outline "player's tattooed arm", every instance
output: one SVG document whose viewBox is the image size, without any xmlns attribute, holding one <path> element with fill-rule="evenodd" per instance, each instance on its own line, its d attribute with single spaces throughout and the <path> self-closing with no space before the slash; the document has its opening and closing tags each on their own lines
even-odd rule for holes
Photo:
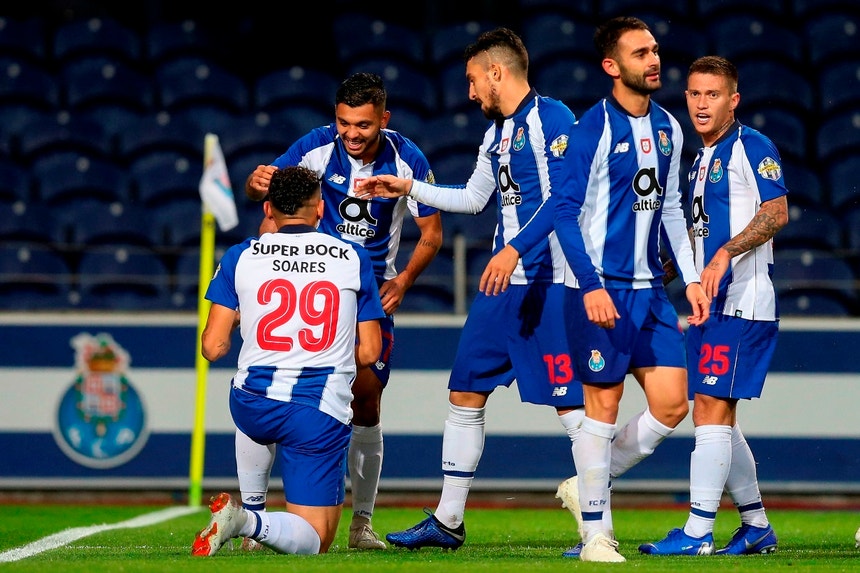
<svg viewBox="0 0 860 573">
<path fill-rule="evenodd" d="M 786 196 L 782 196 L 762 203 L 761 207 L 747 226 L 742 231 L 723 246 L 732 258 L 749 251 L 771 239 L 788 221 L 788 211 Z"/>
</svg>

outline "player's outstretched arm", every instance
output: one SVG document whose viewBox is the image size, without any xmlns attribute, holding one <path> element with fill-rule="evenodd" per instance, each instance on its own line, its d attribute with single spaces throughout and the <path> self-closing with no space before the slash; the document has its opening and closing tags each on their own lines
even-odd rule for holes
<svg viewBox="0 0 860 573">
<path fill-rule="evenodd" d="M 407 195 L 410 191 L 412 186 L 412 179 L 407 179 L 388 174 L 379 175 L 368 177 L 357 184 L 355 191 L 357 197 L 366 199 L 376 197 L 394 198 Z"/>
</svg>

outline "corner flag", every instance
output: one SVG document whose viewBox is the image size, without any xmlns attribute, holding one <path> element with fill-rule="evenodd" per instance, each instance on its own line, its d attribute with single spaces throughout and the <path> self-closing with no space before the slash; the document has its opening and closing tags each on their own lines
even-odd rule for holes
<svg viewBox="0 0 860 573">
<path fill-rule="evenodd" d="M 221 231 L 229 231 L 238 225 L 238 217 L 235 200 L 222 151 L 220 147 L 218 136 L 208 132 L 205 137 L 204 170 L 199 185 L 199 191 L 204 205 L 214 216 Z"/>
</svg>

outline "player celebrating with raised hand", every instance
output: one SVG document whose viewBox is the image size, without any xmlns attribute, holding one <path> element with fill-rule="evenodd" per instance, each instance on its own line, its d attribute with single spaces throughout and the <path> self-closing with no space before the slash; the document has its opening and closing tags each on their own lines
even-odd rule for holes
<svg viewBox="0 0 860 573">
<path fill-rule="evenodd" d="M 345 460 L 351 432 L 351 389 L 358 367 L 376 360 L 382 346 L 380 322 L 384 317 L 369 253 L 352 243 L 318 232 L 315 227 L 325 211 L 317 175 L 304 167 L 289 167 L 273 172 L 264 211 L 279 230 L 231 247 L 223 256 L 205 296 L 212 303 L 202 338 L 202 353 L 208 361 L 218 360 L 229 352 L 232 330 L 238 325 L 243 341 L 230 391 L 230 409 L 235 424 L 248 438 L 261 445 L 279 445 L 287 512 L 251 511 L 241 506 L 226 492 L 212 498 L 210 523 L 194 537 L 192 555 L 212 556 L 231 538 L 251 538 L 279 553 L 307 554 L 326 553 L 335 538 L 345 496 Z"/>
<path fill-rule="evenodd" d="M 483 451 L 486 403 L 496 387 L 511 385 L 515 379 L 522 401 L 553 406 L 571 441 L 575 442 L 583 414 L 581 386 L 574 375 L 560 309 L 563 303 L 565 262 L 553 231 L 552 194 L 559 182 L 570 129 L 575 120 L 573 113 L 560 101 L 539 95 L 528 83 L 528 54 L 520 38 L 509 29 L 499 28 L 482 34 L 464 53 L 470 98 L 480 105 L 490 123 L 479 148 L 476 167 L 465 186 L 437 186 L 408 178 L 380 175 L 365 179 L 358 187 L 375 197 L 410 197 L 448 212 L 480 213 L 490 200 L 496 203 L 497 223 L 493 244 L 493 255 L 480 278 L 480 292 L 476 295 L 463 328 L 449 382 L 449 411 L 444 429 L 442 452 L 443 488 L 435 513 L 407 530 L 387 534 L 386 539 L 395 545 L 412 549 L 430 546 L 457 549 L 465 540 L 464 514 L 467 497 Z"/>
<path fill-rule="evenodd" d="M 355 73 L 342 82 L 335 95 L 335 120 L 333 124 L 315 129 L 299 139 L 269 165 L 259 165 L 247 178 L 245 192 L 251 199 L 260 200 L 268 191 L 269 181 L 276 168 L 300 164 L 314 171 L 321 180 L 322 194 L 328 206 L 319 225 L 319 231 L 365 246 L 370 252 L 386 317 L 383 321 L 383 347 L 376 361 L 359 369 L 353 388 L 353 429 L 348 459 L 353 511 L 348 546 L 355 549 L 386 549 L 385 545 L 371 527 L 383 460 L 383 435 L 380 423 L 382 394 L 389 381 L 391 368 L 390 357 L 394 343 L 394 315 L 409 288 L 438 252 L 442 242 L 442 226 L 439 211 L 409 198 L 381 199 L 370 202 L 356 197 L 354 188 L 364 178 L 383 173 L 434 181 L 427 158 L 412 141 L 387 127 L 391 114 L 386 108 L 387 95 L 383 81 L 377 74 Z M 268 479 L 275 452 L 249 440 L 239 430 L 236 435 L 236 460 L 243 503 L 252 510 L 265 507 Z M 398 270 L 394 265 L 399 248 L 401 229 L 407 212 L 413 217 L 421 235 L 405 268 Z M 264 220 L 260 231 L 271 230 L 271 222 Z"/>
<path fill-rule="evenodd" d="M 766 136 L 735 121 L 735 110 L 739 102 L 737 68 L 723 57 L 707 56 L 695 60 L 689 68 L 686 96 L 689 116 L 704 145 L 693 164 L 689 175 L 695 261 L 703 286 L 712 299 L 710 320 L 706 324 L 690 326 L 686 336 L 689 389 L 694 401 L 695 448 L 690 461 L 690 511 L 685 527 L 671 530 L 665 539 L 639 546 L 641 552 L 654 555 L 708 555 L 715 552 L 713 529 L 724 488 L 740 512 L 741 524 L 727 545 L 715 554 L 749 554 L 773 552 L 777 547 L 777 538 L 767 518 L 758 484 L 755 459 L 737 421 L 737 401 L 760 397 L 777 340 L 779 315 L 772 279 L 773 237 L 788 221 L 787 192 L 776 147 Z"/>
<path fill-rule="evenodd" d="M 618 551 L 611 520 L 610 497 L 611 459 L 620 473 L 650 454 L 686 416 L 688 409 L 684 343 L 676 312 L 662 286 L 661 239 L 677 264 L 692 310 L 687 322 L 701 325 L 709 316 L 709 302 L 694 264 L 679 192 L 679 169 L 683 136 L 677 120 L 649 97 L 661 86 L 658 46 L 646 24 L 637 18 L 615 17 L 597 28 L 594 39 L 605 72 L 612 78 L 612 93 L 584 113 L 572 130 L 565 164 L 568 177 L 555 192 L 555 230 L 573 274 L 568 275 L 564 309 L 570 346 L 585 398 L 585 417 L 574 449 L 584 541 L 579 557 L 582 561 L 619 562 L 626 560 Z M 631 373 L 645 392 L 648 406 L 615 435 L 619 405 L 627 373 Z"/>
</svg>

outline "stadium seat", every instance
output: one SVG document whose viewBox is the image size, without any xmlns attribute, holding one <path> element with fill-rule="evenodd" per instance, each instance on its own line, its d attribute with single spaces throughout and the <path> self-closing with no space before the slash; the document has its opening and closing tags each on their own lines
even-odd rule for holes
<svg viewBox="0 0 860 573">
<path fill-rule="evenodd" d="M 462 111 L 471 111 L 478 108 L 478 104 L 470 99 L 469 94 L 469 85 L 465 75 L 465 68 L 462 62 L 455 62 L 441 69 L 438 75 L 437 80 L 440 90 L 442 113 L 448 113 Z"/>
<path fill-rule="evenodd" d="M 825 250 L 837 251 L 843 248 L 842 226 L 837 217 L 824 207 L 806 206 L 792 204 L 789 194 L 789 221 L 774 237 L 774 244 L 778 249 L 791 248 L 815 248 Z"/>
<path fill-rule="evenodd" d="M 819 124 L 816 136 L 816 155 L 820 165 L 829 166 L 844 156 L 860 153 L 860 110 L 847 110 L 832 115 Z"/>
<path fill-rule="evenodd" d="M 817 171 L 797 161 L 783 158 L 782 165 L 786 186 L 789 192 L 788 198 L 789 206 L 794 205 L 818 207 L 827 205 L 821 181 Z"/>
<path fill-rule="evenodd" d="M 151 208 L 175 201 L 190 200 L 200 201 L 199 185 L 203 170 L 202 156 L 199 163 L 189 156 L 180 152 L 167 150 L 157 151 L 141 156 L 130 164 L 129 173 L 136 200 L 146 207 Z"/>
<path fill-rule="evenodd" d="M 567 16 L 593 23 L 598 18 L 594 8 L 592 0 L 518 0 L 519 9 L 523 20 L 536 14 L 547 13 L 547 12 L 563 14 Z"/>
<path fill-rule="evenodd" d="M 641 14 L 642 19 L 646 21 L 659 45 L 660 60 L 665 64 L 674 64 L 683 68 L 685 80 L 688 66 L 699 56 L 708 53 L 707 44 L 707 37 L 695 20 L 688 18 L 670 18 L 660 15 Z"/>
<path fill-rule="evenodd" d="M 850 264 L 846 259 L 827 250 L 815 249 L 782 249 L 776 248 L 774 254 L 774 265 L 773 280 L 778 296 L 782 296 L 784 293 L 797 290 L 822 292 L 835 297 L 840 297 L 851 307 L 856 304 L 858 296 L 855 275 Z"/>
<path fill-rule="evenodd" d="M 196 310 L 198 305 L 198 299 L 200 280 L 200 249 L 189 249 L 184 251 L 177 257 L 174 268 L 171 299 L 175 309 Z M 217 261 L 213 261 L 213 270 L 217 265 Z"/>
<path fill-rule="evenodd" d="M 860 51 L 858 57 L 829 65 L 819 68 L 818 81 L 817 87 L 820 100 L 820 106 L 821 114 L 826 117 L 834 113 L 860 109 Z"/>
<path fill-rule="evenodd" d="M 708 22 L 707 30 L 712 52 L 727 58 L 736 65 L 749 59 L 770 58 L 782 62 L 790 67 L 803 68 L 805 55 L 803 39 L 793 28 L 783 24 L 770 13 L 765 12 L 759 14 L 731 13 Z M 754 80 L 741 75 L 741 82 Z"/>
<path fill-rule="evenodd" d="M 860 260 L 860 209 L 853 209 L 846 212 L 842 213 L 841 217 L 842 225 L 845 235 L 845 243 L 850 254 Z"/>
<path fill-rule="evenodd" d="M 149 70 L 153 71 L 163 64 L 174 59 L 179 59 L 189 57 L 200 57 L 219 62 L 224 61 L 235 48 L 229 35 L 216 36 L 213 30 L 202 22 L 189 18 L 179 20 L 160 20 L 152 22 L 147 26 L 144 32 L 145 61 Z"/>
<path fill-rule="evenodd" d="M 581 116 L 584 112 L 610 93 L 611 87 L 611 80 L 593 61 L 585 60 L 564 59 L 550 63 L 536 70 L 533 84 L 540 93 L 560 100 L 567 104 L 577 117 Z"/>
<path fill-rule="evenodd" d="M 687 67 L 679 64 L 664 61 L 661 65 L 661 77 L 662 87 L 654 96 L 655 100 L 663 107 L 670 110 L 680 122 L 683 128 L 687 128 L 689 124 L 685 92 L 687 85 Z M 701 139 L 696 135 L 690 142 L 697 150 L 701 145 Z M 685 131 L 685 133 L 696 134 L 693 130 Z"/>
<path fill-rule="evenodd" d="M 280 131 L 282 137 L 283 151 L 297 139 L 313 129 L 333 123 L 335 119 L 333 106 L 326 112 L 321 111 L 316 107 L 297 104 L 288 108 L 266 114 L 269 118 L 269 123 L 272 128 Z"/>
<path fill-rule="evenodd" d="M 123 169 L 111 161 L 98 156 L 86 155 L 77 151 L 60 151 L 55 153 L 43 155 L 32 163 L 32 173 L 35 179 L 38 199 L 47 207 L 67 210 L 71 204 L 84 199 L 93 199 L 106 203 L 128 203 L 130 199 L 128 179 Z"/>
<path fill-rule="evenodd" d="M 830 293 L 813 290 L 794 289 L 780 293 L 778 300 L 780 317 L 802 316 L 809 317 L 813 316 L 822 317 L 848 317 L 857 313 L 843 297 L 834 296 Z"/>
<path fill-rule="evenodd" d="M 640 0 L 599 0 L 597 10 L 598 18 L 602 21 L 617 16 L 633 14 L 642 17 L 639 13 L 643 9 L 670 20 L 684 20 L 690 18 L 690 10 L 687 0 L 663 0 L 656 2 L 644 3 Z"/>
<path fill-rule="evenodd" d="M 594 59 L 593 34 L 593 28 L 590 24 L 577 19 L 553 12 L 542 12 L 525 19 L 522 24 L 522 39 L 529 52 L 529 65 L 532 70 L 537 70 L 546 65 L 561 58 Z M 461 59 L 460 65 L 462 77 L 463 64 Z"/>
<path fill-rule="evenodd" d="M 253 88 L 253 95 L 254 107 L 257 111 L 276 112 L 282 110 L 288 110 L 297 104 L 304 106 L 310 105 L 331 116 L 333 112 L 335 95 L 339 84 L 338 79 L 324 70 L 299 66 L 292 67 L 269 72 L 256 79 Z"/>
<path fill-rule="evenodd" d="M 67 261 L 62 254 L 48 247 L 44 243 L 32 242 L 4 243 L 0 247 L 0 308 L 7 310 L 40 310 L 64 308 L 70 306 L 71 298 L 72 273 Z"/>
<path fill-rule="evenodd" d="M 155 88 L 160 105 L 169 112 L 191 107 L 208 106 L 239 114 L 249 111 L 250 97 L 249 89 L 242 77 L 230 71 L 213 60 L 199 57 L 185 57 L 171 60 L 160 65 L 154 72 Z"/>
<path fill-rule="evenodd" d="M 384 80 L 389 100 L 425 116 L 429 116 L 437 111 L 437 90 L 431 75 L 424 72 L 424 67 L 412 66 L 392 57 L 386 58 L 360 59 L 353 60 L 352 64 L 348 71 L 348 75 L 358 72 L 370 72 L 378 74 Z"/>
<path fill-rule="evenodd" d="M 52 44 L 54 61 L 61 66 L 75 59 L 95 55 L 101 55 L 119 59 L 126 66 L 134 66 L 140 61 L 142 54 L 141 39 L 137 32 L 111 17 L 105 16 L 86 18 L 75 18 L 62 23 L 55 30 Z"/>
<path fill-rule="evenodd" d="M 202 166 L 205 132 L 187 118 L 173 118 L 170 113 L 160 112 L 156 114 L 147 114 L 143 116 L 125 132 L 119 134 L 117 141 L 117 153 L 120 159 L 127 165 L 132 163 L 138 158 L 154 152 L 171 151 L 185 155 L 189 159 L 196 158 Z"/>
<path fill-rule="evenodd" d="M 60 91 L 57 79 L 47 68 L 16 56 L 0 55 L 0 106 L 18 105 L 45 111 L 55 111 L 59 108 L 60 100 Z"/>
<path fill-rule="evenodd" d="M 54 240 L 50 234 L 56 229 L 53 225 L 53 213 L 48 210 L 40 210 L 35 203 L 19 201 L 12 203 L 0 202 L 0 243 L 24 241 L 50 243 Z M 64 241 L 66 237 L 60 236 L 59 240 Z"/>
<path fill-rule="evenodd" d="M 830 167 L 827 174 L 830 194 L 830 207 L 835 212 L 840 213 L 860 207 L 860 149 L 855 149 L 851 155 L 843 157 Z"/>
<path fill-rule="evenodd" d="M 454 297 L 454 260 L 452 250 L 443 246 L 428 266 L 419 276 L 404 298 L 404 302 L 411 295 L 416 287 L 425 294 L 424 301 L 427 305 L 447 307 L 443 311 L 452 312 Z M 412 254 L 414 245 L 402 243 L 396 259 L 396 267 L 399 272 L 404 268 Z M 417 304 L 410 303 L 410 309 L 419 312 L 423 309 L 415 308 Z M 437 304 L 431 304 L 431 299 L 436 299 Z"/>
<path fill-rule="evenodd" d="M 285 126 L 282 121 L 276 124 L 267 113 L 259 113 L 236 117 L 230 122 L 224 126 L 223 130 L 218 132 L 222 151 L 228 164 L 236 157 L 246 156 L 252 154 L 264 154 L 272 160 L 282 154 L 287 148 L 299 135 L 299 126 L 291 124 Z"/>
<path fill-rule="evenodd" d="M 744 110 L 743 90 L 741 90 L 741 102 L 736 111 L 736 116 L 742 123 L 759 131 L 771 139 L 776 146 L 782 158 L 790 158 L 796 161 L 804 161 L 808 156 L 808 133 L 804 117 L 792 111 L 785 109 L 760 107 L 748 113 Z"/>
<path fill-rule="evenodd" d="M 17 202 L 27 203 L 31 198 L 31 193 L 33 184 L 31 172 L 13 161 L 7 157 L 0 156 L 0 203 L 11 204 Z"/>
<path fill-rule="evenodd" d="M 171 278 L 168 266 L 155 252 L 149 250 L 123 247 L 115 248 L 106 247 L 99 249 L 88 249 L 82 253 L 77 267 L 80 307 L 90 309 L 140 311 L 145 310 L 163 310 L 172 308 L 171 287 Z"/>
<path fill-rule="evenodd" d="M 740 79 L 739 88 L 742 97 L 740 105 L 750 114 L 761 108 L 771 108 L 776 107 L 789 110 L 802 115 L 810 113 L 814 108 L 815 102 L 812 85 L 808 77 L 802 73 L 798 67 L 786 65 L 780 61 L 766 58 L 756 58 L 741 62 L 737 67 Z M 767 81 L 755 81 L 765 78 Z"/>
<path fill-rule="evenodd" d="M 463 151 L 440 152 L 435 154 L 431 162 L 431 168 L 437 183 L 447 185 L 461 185 L 466 183 L 473 172 L 476 165 L 477 147 L 473 152 Z"/>
<path fill-rule="evenodd" d="M 475 42 L 481 33 L 495 28 L 496 24 L 485 21 L 467 20 L 441 24 L 435 26 L 429 31 L 428 44 L 428 56 L 437 71 L 455 64 L 464 69 L 463 55 L 466 47 Z"/>
<path fill-rule="evenodd" d="M 64 112 L 34 117 L 20 127 L 17 139 L 18 144 L 17 151 L 19 160 L 25 164 L 31 164 L 41 157 L 60 152 L 70 152 L 105 159 L 110 158 L 114 149 L 109 135 L 105 133 L 100 124 L 83 116 L 79 116 Z"/>
<path fill-rule="evenodd" d="M 150 111 L 153 104 L 152 86 L 148 77 L 117 59 L 104 56 L 94 56 L 74 60 L 66 64 L 60 71 L 60 76 L 64 103 L 70 111 L 81 111 L 101 106 L 108 105 L 143 113 Z"/>
<path fill-rule="evenodd" d="M 824 65 L 829 65 L 841 59 L 855 59 L 860 51 L 860 14 L 857 13 L 856 3 L 849 7 L 827 11 L 801 20 L 801 33 L 805 40 L 810 69 L 814 70 Z"/>
<path fill-rule="evenodd" d="M 454 313 L 454 295 L 450 288 L 419 284 L 414 284 L 407 292 L 398 308 L 398 313 Z M 417 282 L 421 281 L 420 275 Z"/>
<path fill-rule="evenodd" d="M 789 16 L 783 4 L 782 0 L 761 0 L 754 2 L 750 2 L 747 0 L 693 0 L 693 5 L 699 20 L 704 22 L 708 22 L 725 14 L 740 13 L 747 13 L 764 14 L 768 15 L 772 18 L 778 18 L 783 15 Z"/>
<path fill-rule="evenodd" d="M 47 25 L 44 19 L 39 17 L 25 17 L 19 18 L 8 16 L 0 16 L 0 59 L 9 56 L 16 58 L 20 58 L 34 64 L 45 64 L 48 52 L 47 48 L 48 42 Z"/>
<path fill-rule="evenodd" d="M 104 246 L 125 246 L 155 248 L 163 246 L 163 239 L 157 226 L 153 224 L 148 210 L 142 206 L 119 203 L 106 203 L 101 201 L 81 200 L 67 207 L 56 216 L 57 223 L 66 227 L 68 239 L 67 248 L 79 252 L 88 248 Z"/>
<path fill-rule="evenodd" d="M 397 105 L 396 102 L 389 102 L 388 108 L 391 113 L 388 128 L 398 131 L 403 135 L 416 142 L 419 140 L 427 120 L 420 114 L 414 110 Z"/>
<path fill-rule="evenodd" d="M 432 165 L 436 159 L 444 155 L 464 152 L 471 156 L 473 163 L 489 123 L 475 104 L 468 112 L 441 115 L 426 122 L 424 128 L 420 133 L 420 139 L 416 140 Z M 465 184 L 465 178 L 460 181 Z"/>
<path fill-rule="evenodd" d="M 368 15 L 365 11 L 359 12 L 350 11 L 334 15 L 332 23 L 332 33 L 338 60 L 344 67 L 353 68 L 360 62 L 377 58 L 390 58 L 407 65 L 417 67 L 424 66 L 426 61 L 422 31 L 405 25 Z"/>
</svg>

